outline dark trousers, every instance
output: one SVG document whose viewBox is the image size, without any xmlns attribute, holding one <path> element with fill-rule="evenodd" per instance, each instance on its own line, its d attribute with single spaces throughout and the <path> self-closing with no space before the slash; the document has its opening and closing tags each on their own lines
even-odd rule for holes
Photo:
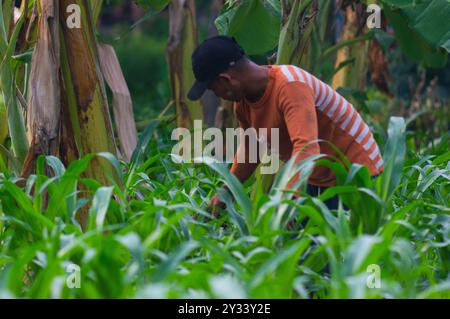
<svg viewBox="0 0 450 319">
<path fill-rule="evenodd" d="M 322 187 L 314 185 L 308 184 L 307 187 L 307 193 L 311 196 L 316 197 L 323 193 L 328 187 Z M 324 202 L 330 211 L 331 210 L 338 210 L 339 198 L 338 196 L 334 196 L 334 197 L 329 199 Z M 378 177 L 378 175 L 374 175 L 373 177 L 372 175 L 372 181 L 373 180 Z M 344 209 L 348 210 L 347 206 L 343 205 Z"/>
<path fill-rule="evenodd" d="M 310 196 L 315 197 L 317 197 L 323 193 L 328 187 L 322 187 L 314 185 L 308 184 L 307 187 L 307 192 Z M 328 207 L 329 210 L 338 210 L 339 198 L 338 196 L 335 196 L 325 201 L 324 200 L 324 204 Z M 345 206 L 344 204 L 344 208 L 347 209 Z"/>
</svg>

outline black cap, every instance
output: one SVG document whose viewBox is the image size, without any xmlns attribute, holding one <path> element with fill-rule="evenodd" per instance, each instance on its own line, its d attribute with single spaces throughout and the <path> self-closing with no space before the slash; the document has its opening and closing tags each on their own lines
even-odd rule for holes
<svg viewBox="0 0 450 319">
<path fill-rule="evenodd" d="M 206 40 L 197 47 L 192 55 L 192 66 L 196 81 L 188 93 L 188 98 L 191 100 L 198 100 L 206 90 L 208 86 L 218 75 L 226 70 L 245 55 L 244 50 L 239 45 L 233 37 L 225 36 L 216 36 Z"/>
</svg>

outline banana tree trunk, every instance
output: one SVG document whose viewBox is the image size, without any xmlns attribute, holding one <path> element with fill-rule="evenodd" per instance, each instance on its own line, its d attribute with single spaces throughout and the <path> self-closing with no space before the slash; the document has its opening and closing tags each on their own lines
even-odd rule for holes
<svg viewBox="0 0 450 319">
<path fill-rule="evenodd" d="M 349 46 L 344 46 L 337 51 L 335 67 L 341 69 L 333 76 L 332 87 L 336 89 L 340 87 L 350 87 L 350 88 L 363 90 L 365 87 L 365 80 L 369 64 L 369 51 L 370 41 L 361 41 Z M 363 4 L 357 4 L 357 8 L 355 11 L 351 6 L 347 6 L 345 10 L 345 23 L 342 35 L 341 42 L 345 42 L 358 37 L 363 29 L 360 26 L 364 24 L 365 18 L 362 12 L 364 11 Z M 347 65 L 341 68 L 339 68 L 345 64 Z"/>
<path fill-rule="evenodd" d="M 207 90 L 202 98 L 202 101 L 204 109 L 204 118 L 205 124 L 209 127 L 215 126 L 215 120 L 217 115 L 220 110 L 220 104 L 223 104 L 223 101 L 219 98 L 211 91 Z M 217 36 L 218 32 L 214 22 L 219 15 L 224 3 L 224 0 L 212 0 L 211 3 L 209 20 L 208 37 Z"/>
<path fill-rule="evenodd" d="M 38 30 L 38 40 L 32 58 L 29 86 L 30 97 L 28 105 L 27 120 L 28 128 L 30 139 L 30 148 L 25 161 L 22 172 L 22 176 L 28 176 L 34 171 L 36 159 L 40 155 L 59 155 L 59 135 L 61 107 L 61 103 L 60 92 L 61 88 L 59 72 L 60 68 L 59 10 L 59 2 L 52 0 L 40 0 L 39 6 L 40 14 Z"/>
<path fill-rule="evenodd" d="M 314 26 L 310 38 L 310 46 L 302 61 L 302 65 L 301 66 L 307 69 L 311 72 L 319 76 L 323 75 L 319 72 L 323 71 L 322 63 L 319 61 L 324 51 L 326 45 L 327 39 L 331 30 L 331 25 L 334 17 L 329 14 L 333 11 L 334 5 L 334 1 L 324 0 L 319 2 L 317 16 L 314 21 Z"/>
<path fill-rule="evenodd" d="M 63 148 L 62 157 L 68 162 L 90 153 L 109 152 L 116 155 L 116 147 L 104 84 L 100 69 L 99 58 L 92 19 L 91 10 L 88 0 L 61 0 L 60 4 L 61 24 L 60 40 L 61 44 L 61 73 L 64 84 L 64 88 L 62 120 L 61 148 Z M 86 174 L 103 184 L 110 184 L 110 178 L 116 178 L 112 166 L 103 159 L 97 158 L 91 162 Z M 79 6 L 81 10 L 81 28 L 70 28 L 65 22 L 69 15 L 66 9 L 71 3 Z M 77 218 L 84 229 L 87 224 L 88 216 L 88 209 L 79 212 Z"/>
<path fill-rule="evenodd" d="M 103 80 L 101 73 L 89 4 L 87 0 L 62 0 L 60 9 L 62 21 L 62 28 L 60 33 L 61 51 L 61 71 L 66 93 L 64 106 L 68 112 L 64 114 L 70 117 L 71 128 L 74 134 L 74 139 L 77 149 L 72 152 L 66 152 L 66 155 L 73 153 L 83 156 L 87 154 L 105 151 L 115 154 L 116 148 Z M 81 8 L 81 28 L 69 28 L 65 22 L 69 15 L 66 11 L 67 5 L 76 4 Z M 100 174 L 96 172 L 94 176 Z"/>
<path fill-rule="evenodd" d="M 318 5 L 317 0 L 281 0 L 282 8 L 282 23 L 279 41 L 276 64 L 288 64 L 303 65 L 305 61 L 305 55 L 309 47 L 310 43 L 311 34 L 318 11 Z"/>
<path fill-rule="evenodd" d="M 30 174 L 34 169 L 37 155 L 58 155 L 65 164 L 91 153 L 108 152 L 116 155 L 116 148 L 100 66 L 95 38 L 90 5 L 87 0 L 39 0 L 40 10 L 38 40 L 33 56 L 29 86 L 30 96 L 29 101 L 28 124 L 32 142 L 23 171 L 24 175 Z M 115 178 L 111 165 L 104 160 L 96 158 L 91 163 L 86 172 L 86 176 L 95 179 L 103 184 L 110 184 L 111 178 Z M 76 4 L 81 10 L 81 27 L 70 28 L 66 22 L 71 13 L 67 13 L 67 6 Z M 86 226 L 88 209 L 84 209 L 76 216 L 82 226 Z"/>
<path fill-rule="evenodd" d="M 30 80 L 30 95 L 28 119 L 29 128 L 31 132 L 35 154 L 28 154 L 32 157 L 41 154 L 59 154 L 68 163 L 81 156 L 91 153 L 106 151 L 114 154 L 116 150 L 103 81 L 99 66 L 97 49 L 92 26 L 89 4 L 86 0 L 40 0 L 40 13 L 38 41 L 33 56 Z M 71 3 L 79 6 L 81 10 L 81 28 L 69 28 L 66 22 L 69 14 L 66 9 Z M 59 143 L 60 121 L 66 126 L 61 130 L 70 129 L 72 137 L 66 136 Z M 93 176 L 99 175 L 98 170 L 93 169 Z"/>
<path fill-rule="evenodd" d="M 195 4 L 194 0 L 173 0 L 169 6 L 169 25 L 168 58 L 171 88 L 177 116 L 177 125 L 180 127 L 192 128 L 194 120 L 203 120 L 203 108 L 200 101 L 190 101 L 187 97 L 187 93 L 195 79 L 192 72 L 191 61 L 191 56 L 198 43 Z"/>
</svg>

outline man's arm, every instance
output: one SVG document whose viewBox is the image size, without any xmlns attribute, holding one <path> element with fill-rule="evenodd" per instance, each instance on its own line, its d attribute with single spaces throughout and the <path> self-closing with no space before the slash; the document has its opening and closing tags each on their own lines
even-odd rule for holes
<svg viewBox="0 0 450 319">
<path fill-rule="evenodd" d="M 256 169 L 258 165 L 259 161 L 258 154 L 255 155 L 258 161 L 257 163 L 250 163 L 250 157 L 248 143 L 244 143 L 244 135 L 243 130 L 240 130 L 240 136 L 239 140 L 241 141 L 237 149 L 232 166 L 230 170 L 239 180 L 243 184 L 253 173 Z M 240 163 L 238 162 L 238 158 L 245 158 L 245 163 Z M 240 123 L 240 127 L 245 130 L 246 128 Z"/>
<path fill-rule="evenodd" d="M 258 166 L 259 160 L 258 154 L 256 154 L 257 159 L 258 163 L 250 163 L 250 156 L 249 152 L 248 143 L 245 143 L 245 138 L 244 131 L 248 129 L 250 126 L 245 117 L 241 114 L 238 103 L 234 103 L 234 113 L 239 123 L 240 131 L 240 135 L 239 139 L 240 143 L 237 149 L 232 166 L 230 170 L 239 180 L 242 184 L 251 176 Z M 240 163 L 238 162 L 238 158 L 245 158 L 245 163 Z"/>
<path fill-rule="evenodd" d="M 289 82 L 281 89 L 280 96 L 280 102 L 279 106 L 284 118 L 293 148 L 291 157 L 297 155 L 296 163 L 312 155 L 319 154 L 320 150 L 318 142 L 310 143 L 310 142 L 318 139 L 318 127 L 316 110 L 313 93 L 307 84 L 299 82 Z M 291 181 L 288 186 L 289 188 L 298 180 L 299 176 L 297 174 Z"/>
<path fill-rule="evenodd" d="M 230 170 L 238 179 L 242 183 L 246 181 L 252 174 L 255 170 L 258 165 L 258 163 L 249 163 L 248 143 L 243 143 L 245 136 L 243 131 L 250 127 L 249 125 L 243 116 L 239 113 L 237 104 L 234 104 L 234 113 L 238 120 L 239 126 L 242 130 L 240 130 L 240 136 L 239 138 L 240 144 L 237 149 L 232 166 Z M 221 200 L 219 195 L 215 194 L 211 199 L 209 205 L 212 207 L 211 212 L 213 216 L 217 217 L 217 209 L 219 208 L 223 209 L 227 206 Z M 238 163 L 238 159 L 241 153 L 245 151 L 245 163 Z M 224 189 L 229 191 L 227 186 L 225 184 Z"/>
</svg>

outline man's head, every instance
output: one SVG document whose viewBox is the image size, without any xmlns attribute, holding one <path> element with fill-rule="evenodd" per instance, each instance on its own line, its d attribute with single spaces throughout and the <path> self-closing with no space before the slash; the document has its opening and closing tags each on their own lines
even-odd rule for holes
<svg viewBox="0 0 450 319">
<path fill-rule="evenodd" d="M 188 93 L 188 98 L 192 100 L 196 100 L 200 98 L 207 89 L 212 90 L 217 96 L 229 101 L 240 101 L 244 96 L 244 85 L 242 77 L 242 69 L 248 61 L 243 50 L 237 43 L 233 37 L 223 36 L 216 36 L 206 40 L 197 47 L 192 56 L 192 66 L 196 81 Z"/>
</svg>

